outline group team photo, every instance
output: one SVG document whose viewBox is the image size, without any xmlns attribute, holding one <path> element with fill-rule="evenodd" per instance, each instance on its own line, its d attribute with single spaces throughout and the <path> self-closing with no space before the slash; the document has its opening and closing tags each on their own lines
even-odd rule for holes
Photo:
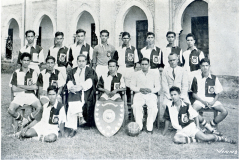
<svg viewBox="0 0 240 160">
<path fill-rule="evenodd" d="M 69 31 L 62 26 L 52 27 L 52 38 L 43 38 L 48 29 L 44 29 L 51 19 L 43 18 L 38 31 L 27 23 L 23 30 L 17 29 L 20 39 L 13 38 L 16 33 L 15 24 L 19 22 L 14 20 L 10 23 L 4 49 L 4 60 L 2 60 L 2 107 L 1 111 L 2 119 L 2 158 L 6 159 L 17 158 L 27 158 L 27 151 L 31 158 L 55 159 L 118 158 L 153 159 L 172 158 L 238 158 L 238 125 L 239 121 L 238 108 L 238 68 L 235 73 L 225 74 L 224 64 L 220 64 L 215 56 L 220 56 L 227 63 L 238 66 L 238 61 L 228 59 L 211 49 L 211 44 L 215 47 L 211 39 L 212 27 L 207 16 L 191 17 L 191 30 L 183 28 L 179 33 L 175 24 L 159 32 L 159 28 L 155 27 L 155 31 L 150 28 L 150 20 L 133 21 L 135 17 L 141 14 L 136 4 L 126 15 L 122 31 L 119 26 L 113 29 L 106 24 L 100 27 L 91 24 L 96 29 L 91 31 L 91 25 L 87 27 L 87 20 L 80 22 L 81 16 L 76 25 L 73 38 L 68 35 Z M 204 1 L 192 1 L 187 7 L 194 8 L 199 8 L 209 3 Z M 174 0 L 167 1 L 155 0 L 155 5 L 167 4 L 173 8 Z M 28 14 L 28 7 L 34 7 L 35 0 L 31 1 L 31 6 L 24 0 L 21 4 Z M 60 10 L 71 1 L 56 2 Z M 182 24 L 189 15 L 192 11 L 185 9 Z M 109 0 L 100 1 L 101 5 L 113 5 Z M 135 28 L 128 28 L 129 19 L 135 23 Z M 15 2 L 11 4 L 5 4 L 2 8 L 12 7 Z M 34 150 L 43 149 L 44 156 Z M 215 42 L 223 47 L 228 44 Z M 102 16 L 111 17 L 103 11 Z M 187 154 L 181 154 L 182 150 L 187 150 Z M 22 150 L 20 146 L 24 146 L 25 154 Z M 129 18 L 132 11 L 134 16 Z M 106 18 L 103 23 L 108 23 Z M 187 2 L 181 2 L 183 6 Z M 116 36 L 115 32 L 120 31 Z"/>
</svg>

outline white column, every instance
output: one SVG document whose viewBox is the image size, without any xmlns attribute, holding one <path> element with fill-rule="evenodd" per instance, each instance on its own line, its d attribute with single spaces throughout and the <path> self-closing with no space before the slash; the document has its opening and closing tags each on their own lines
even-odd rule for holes
<svg viewBox="0 0 240 160">
<path fill-rule="evenodd" d="M 155 25 L 155 33 L 156 37 L 155 40 L 155 44 L 161 48 L 165 47 L 167 45 L 166 34 L 169 29 L 169 21 L 170 23 L 169 16 L 170 12 L 169 11 L 169 0 L 156 0 L 155 3 L 155 21 L 154 19 Z"/>
</svg>

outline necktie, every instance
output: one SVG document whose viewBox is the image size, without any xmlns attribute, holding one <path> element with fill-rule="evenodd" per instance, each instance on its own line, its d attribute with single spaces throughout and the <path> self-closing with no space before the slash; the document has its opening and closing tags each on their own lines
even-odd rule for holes
<svg viewBox="0 0 240 160">
<path fill-rule="evenodd" d="M 172 73 L 173 75 L 174 80 L 175 79 L 175 75 L 174 68 Z"/>
</svg>

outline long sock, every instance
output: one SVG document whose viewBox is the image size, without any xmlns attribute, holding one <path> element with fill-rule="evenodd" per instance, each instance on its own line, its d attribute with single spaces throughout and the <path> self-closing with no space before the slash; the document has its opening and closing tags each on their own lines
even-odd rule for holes
<svg viewBox="0 0 240 160">
<path fill-rule="evenodd" d="M 22 116 L 19 112 L 17 116 L 15 119 L 18 120 L 22 120 L 23 117 Z"/>
<path fill-rule="evenodd" d="M 215 127 L 217 124 L 214 119 L 210 122 L 211 126 Z"/>
<path fill-rule="evenodd" d="M 185 137 L 186 143 L 193 143 L 198 142 L 200 141 L 192 137 Z"/>
<path fill-rule="evenodd" d="M 211 128 L 213 127 L 208 123 L 207 123 L 205 119 L 204 119 L 202 123 L 201 124 L 210 131 L 212 132 L 214 129 L 215 128 Z"/>
</svg>

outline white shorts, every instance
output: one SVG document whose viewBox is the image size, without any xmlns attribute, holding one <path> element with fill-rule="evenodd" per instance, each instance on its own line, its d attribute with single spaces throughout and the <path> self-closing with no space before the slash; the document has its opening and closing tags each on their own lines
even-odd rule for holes
<svg viewBox="0 0 240 160">
<path fill-rule="evenodd" d="M 202 103 L 200 101 L 196 100 L 193 104 L 193 105 L 197 105 L 202 107 L 203 108 L 207 107 Z M 216 101 L 212 107 L 214 108 L 216 106 L 222 105 L 221 102 L 217 101 Z M 208 102 L 214 101 L 213 100 L 213 98 L 211 97 L 203 99 Z"/>
<path fill-rule="evenodd" d="M 111 100 L 115 101 L 117 98 L 121 98 L 121 97 L 118 93 L 114 95 L 114 96 L 110 98 L 106 93 L 103 93 L 101 97 L 106 99 L 107 100 Z"/>
<path fill-rule="evenodd" d="M 28 93 L 22 92 L 23 93 L 18 93 L 14 98 L 12 102 L 13 103 L 17 104 L 21 106 L 25 105 L 23 104 L 29 105 L 33 104 L 35 102 L 40 100 L 32 93 Z"/>
<path fill-rule="evenodd" d="M 37 132 L 39 139 L 41 135 L 46 136 L 50 134 L 55 134 L 58 138 L 58 132 L 59 130 L 58 125 L 51 125 L 45 122 L 40 121 L 40 122 L 36 124 L 36 125 L 32 127 L 36 132 L 36 134 Z"/>
<path fill-rule="evenodd" d="M 200 131 L 197 127 L 195 123 L 193 122 L 191 123 L 187 126 L 180 130 L 177 130 L 176 136 L 177 134 L 185 137 L 195 137 L 196 133 Z"/>
</svg>

